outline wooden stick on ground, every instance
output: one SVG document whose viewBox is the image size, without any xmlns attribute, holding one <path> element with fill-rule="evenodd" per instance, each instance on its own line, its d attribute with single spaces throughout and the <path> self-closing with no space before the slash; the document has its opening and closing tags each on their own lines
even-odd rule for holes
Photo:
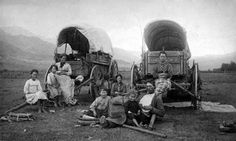
<svg viewBox="0 0 236 141">
<path fill-rule="evenodd" d="M 141 128 L 137 127 L 131 126 L 124 124 L 123 127 L 138 131 L 145 133 L 151 134 L 157 136 L 164 138 L 168 137 L 167 136 L 167 135 L 160 133 L 156 132 Z"/>
<path fill-rule="evenodd" d="M 154 135 L 164 138 L 168 137 L 164 134 L 156 132 L 141 128 L 133 126 L 128 126 L 130 125 L 123 124 L 123 127 L 138 131 Z M 79 119 L 78 123 L 84 126 L 89 125 L 92 123 L 99 123 L 99 120 L 97 119 L 91 119 L 79 118 Z M 156 117 L 156 116 L 157 115 L 153 116 Z"/>
<path fill-rule="evenodd" d="M 23 102 L 25 103 L 22 103 L 6 111 L 4 114 L 9 114 L 7 113 L 15 111 L 27 105 L 29 104 L 27 102 Z"/>
<path fill-rule="evenodd" d="M 154 123 L 156 119 L 156 114 L 152 114 L 151 119 L 149 125 L 149 127 L 153 128 Z"/>
</svg>

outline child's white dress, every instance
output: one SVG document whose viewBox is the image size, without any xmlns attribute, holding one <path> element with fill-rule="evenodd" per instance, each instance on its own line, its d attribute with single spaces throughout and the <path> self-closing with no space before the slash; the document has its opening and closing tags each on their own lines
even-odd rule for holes
<svg viewBox="0 0 236 141">
<path fill-rule="evenodd" d="M 26 99 L 26 102 L 30 104 L 34 104 L 35 103 L 40 99 L 47 99 L 46 93 L 43 92 L 42 89 L 40 82 L 38 79 L 34 80 L 30 79 L 28 80 L 27 80 L 24 86 L 24 91 Z"/>
<path fill-rule="evenodd" d="M 49 83 L 48 88 L 50 92 L 50 98 L 54 98 L 59 95 L 61 95 L 62 92 L 60 87 L 57 86 L 59 86 L 59 82 L 57 80 L 57 75 L 52 73 L 53 72 L 50 72 L 47 77 L 47 83 L 48 85 Z"/>
</svg>

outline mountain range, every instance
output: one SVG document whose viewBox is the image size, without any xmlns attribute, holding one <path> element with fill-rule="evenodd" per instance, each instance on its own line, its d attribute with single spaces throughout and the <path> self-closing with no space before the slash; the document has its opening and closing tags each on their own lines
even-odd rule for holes
<svg viewBox="0 0 236 141">
<path fill-rule="evenodd" d="M 20 27 L 0 27 L 0 70 L 6 69 L 9 70 L 29 70 L 33 68 L 44 70 L 48 68 L 54 61 L 53 59 L 54 49 L 56 46 L 54 42 L 54 44 L 49 41 L 46 41 L 39 36 L 36 35 Z M 117 48 L 113 48 L 114 52 L 115 53 L 113 58 L 117 60 L 119 67 L 119 68 L 124 69 L 130 68 L 132 63 L 131 62 L 138 60 L 138 55 L 132 55 L 132 52 L 131 52 Z M 127 60 L 129 61 L 124 61 Z"/>
<path fill-rule="evenodd" d="M 47 39 L 43 37 L 36 35 L 29 31 L 20 27 L 0 27 L 0 69 L 17 70 L 29 70 L 33 68 L 41 69 L 42 70 L 47 69 L 49 65 L 53 63 L 53 54 L 56 43 L 52 43 L 53 39 Z M 222 55 L 212 55 L 197 57 L 193 57 L 190 61 L 190 65 L 193 59 L 199 63 L 200 70 L 206 70 L 220 67 L 222 63 L 228 63 L 231 61 L 236 61 L 236 52 Z M 136 63 L 140 62 L 142 56 L 133 51 L 128 51 L 117 47 L 113 47 L 114 54 L 113 58 L 117 60 L 120 69 L 130 69 L 131 65 L 135 62 Z"/>
<path fill-rule="evenodd" d="M 223 62 L 224 63 L 228 63 L 228 65 L 231 61 L 236 62 L 236 52 L 231 52 L 233 53 L 229 53 L 221 55 L 210 55 L 194 57 L 193 59 L 190 59 L 190 64 L 192 60 L 195 60 L 199 65 L 199 69 L 202 70 L 212 70 L 216 68 L 220 68 Z"/>
</svg>

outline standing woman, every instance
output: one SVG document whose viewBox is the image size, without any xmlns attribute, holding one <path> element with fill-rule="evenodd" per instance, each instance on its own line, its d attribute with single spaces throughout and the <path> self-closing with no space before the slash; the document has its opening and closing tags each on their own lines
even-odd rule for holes
<svg viewBox="0 0 236 141">
<path fill-rule="evenodd" d="M 35 104 L 37 101 L 38 105 L 38 111 L 39 113 L 43 112 L 47 112 L 46 111 L 44 108 L 44 101 L 41 100 L 46 100 L 47 98 L 46 93 L 43 92 L 40 82 L 37 78 L 38 72 L 38 70 L 34 69 L 32 71 L 31 69 L 30 75 L 31 73 L 31 78 L 28 80 L 26 82 L 24 86 L 24 92 L 25 94 L 26 102 L 30 104 Z"/>
<path fill-rule="evenodd" d="M 58 68 L 57 75 L 58 76 L 57 79 L 60 85 L 61 91 L 62 89 L 62 94 L 64 98 L 65 103 L 69 105 L 75 105 L 77 101 L 78 100 L 74 99 L 74 82 L 70 77 L 71 74 L 72 76 L 72 70 L 70 64 L 66 63 L 66 59 L 67 57 L 65 53 L 61 58 L 61 61 L 57 63 L 56 64 Z"/>
</svg>

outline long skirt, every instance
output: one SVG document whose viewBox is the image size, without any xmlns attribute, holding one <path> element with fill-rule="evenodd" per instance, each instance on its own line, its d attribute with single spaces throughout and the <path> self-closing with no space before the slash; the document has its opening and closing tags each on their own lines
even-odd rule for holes
<svg viewBox="0 0 236 141">
<path fill-rule="evenodd" d="M 38 91 L 38 92 L 31 94 L 27 94 L 25 95 L 26 99 L 26 102 L 30 104 L 34 104 L 40 99 L 47 99 L 46 93 L 42 92 L 43 91 Z"/>
<path fill-rule="evenodd" d="M 74 99 L 74 82 L 69 76 L 65 75 L 59 75 L 58 74 L 57 79 L 60 85 L 61 91 L 62 89 L 62 94 L 64 98 L 64 100 L 66 104 L 70 104 L 75 105 L 77 101 L 78 100 Z"/>
<path fill-rule="evenodd" d="M 57 96 L 62 95 L 62 91 L 60 87 L 58 88 L 54 88 L 56 87 L 50 86 L 48 84 L 48 88 L 50 92 L 50 98 L 52 98 L 52 99 L 56 97 Z"/>
</svg>

